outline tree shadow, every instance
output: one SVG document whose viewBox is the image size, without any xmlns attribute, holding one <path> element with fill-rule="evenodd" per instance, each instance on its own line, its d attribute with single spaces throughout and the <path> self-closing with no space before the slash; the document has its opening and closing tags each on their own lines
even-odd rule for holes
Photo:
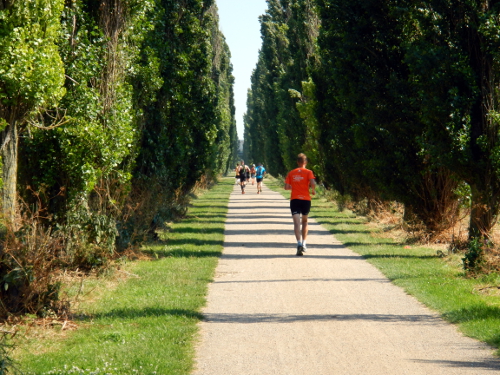
<svg viewBox="0 0 500 375">
<path fill-rule="evenodd" d="M 329 234 L 348 234 L 359 233 L 363 233 L 367 234 L 371 233 L 371 231 L 366 229 L 361 229 L 347 230 L 331 229 L 330 231 L 329 229 Z"/>
<path fill-rule="evenodd" d="M 237 284 L 241 283 L 245 284 L 272 283 L 279 283 L 302 282 L 369 282 L 386 283 L 390 283 L 390 280 L 383 278 L 355 278 L 349 279 L 345 278 L 343 279 L 339 279 L 315 278 L 308 278 L 306 279 L 290 279 L 268 280 L 240 280 L 222 281 L 216 280 L 215 282 L 218 284 Z"/>
<path fill-rule="evenodd" d="M 438 364 L 444 367 L 457 368 L 473 368 L 491 370 L 500 370 L 500 360 L 494 358 L 488 359 L 486 358 L 479 361 L 460 361 L 438 360 L 429 360 L 413 359 L 414 362 L 432 364 Z"/>
<path fill-rule="evenodd" d="M 210 215 L 204 216 L 206 215 L 200 215 L 199 217 L 187 219 L 183 220 L 182 223 L 190 224 L 204 222 L 208 222 L 212 224 L 225 224 L 226 220 L 226 218 L 225 217 L 221 217 L 221 215 L 215 216 Z M 214 218 L 217 218 L 221 220 L 214 220 Z"/>
<path fill-rule="evenodd" d="M 290 249 L 290 252 L 281 254 L 233 254 L 223 253 L 222 256 L 223 259 L 232 259 L 236 260 L 249 259 L 263 260 L 274 259 L 283 259 L 287 258 L 304 259 L 310 258 L 315 259 L 344 260 L 365 260 L 360 256 L 354 256 L 332 255 L 324 255 L 310 254 L 310 251 L 302 257 L 297 257 L 294 249 Z"/>
<path fill-rule="evenodd" d="M 207 203 L 209 204 L 197 204 L 192 206 L 195 208 L 199 208 L 197 209 L 204 208 L 217 209 L 226 210 L 228 207 L 224 205 L 215 205 L 211 204 Z"/>
<path fill-rule="evenodd" d="M 288 224 L 281 221 L 265 220 L 264 218 L 264 220 L 254 221 L 238 221 L 230 223 L 230 225 L 252 225 L 263 224 L 270 225 L 274 224 L 277 225 Z M 243 219 L 248 219 L 248 217 L 246 216 L 241 216 L 238 218 Z M 289 224 L 293 225 L 293 224 L 290 218 L 290 222 Z M 232 217 L 232 219 L 239 219 L 236 217 Z M 274 219 L 277 217 L 271 217 Z"/>
<path fill-rule="evenodd" d="M 211 323 L 232 323 L 236 324 L 245 323 L 255 324 L 268 323 L 279 323 L 308 322 L 315 321 L 319 322 L 326 321 L 369 321 L 386 323 L 405 322 L 414 322 L 422 324 L 435 324 L 441 322 L 440 317 L 433 315 L 406 315 L 384 314 L 293 314 L 249 314 L 227 313 L 204 313 L 204 321 Z"/>
<path fill-rule="evenodd" d="M 350 216 L 343 214 L 332 214 L 328 211 L 312 211 L 310 216 L 318 221 L 324 219 L 328 219 L 328 221 L 325 220 L 326 223 L 330 223 L 329 219 L 330 220 L 338 219 L 334 221 L 339 222 L 337 220 L 342 220 L 342 222 L 346 222 L 354 224 L 366 224 L 361 219 L 355 216 Z"/>
<path fill-rule="evenodd" d="M 453 323 L 463 323 L 473 321 L 481 321 L 491 319 L 500 319 L 500 307 L 494 306 L 488 306 L 484 304 L 479 304 L 474 306 L 452 310 L 443 314 L 444 317 L 449 321 Z M 497 344 L 500 344 L 500 337 L 497 337 Z"/>
<path fill-rule="evenodd" d="M 252 213 L 245 215 L 240 215 L 228 214 L 228 219 L 247 219 L 250 217 L 256 216 L 264 221 L 267 219 L 276 219 L 280 218 L 281 219 L 285 218 L 291 222 L 291 216 L 289 213 L 285 215 L 283 214 L 271 214 L 267 215 L 257 214 L 250 214 Z M 283 221 L 280 221 L 279 224 L 283 224 Z"/>
<path fill-rule="evenodd" d="M 275 209 L 279 209 L 285 211 L 289 213 L 290 211 L 289 207 L 277 206 L 276 207 L 265 205 L 267 206 L 257 206 L 253 205 L 250 207 L 247 205 L 244 205 L 240 206 L 233 206 L 229 207 L 229 210 L 246 210 L 250 211 L 254 209 L 265 210 Z M 264 212 L 268 213 L 265 211 L 264 211 Z"/>
<path fill-rule="evenodd" d="M 399 254 L 367 254 L 362 256 L 366 259 L 375 259 L 380 258 L 378 259 L 391 258 L 414 259 L 433 259 L 438 258 L 438 255 L 419 255 Z"/>
<path fill-rule="evenodd" d="M 222 253 L 221 251 L 196 251 L 190 250 L 175 249 L 171 250 L 159 250 L 150 252 L 156 257 L 161 258 L 171 257 L 176 258 L 199 258 L 216 257 L 220 257 Z"/>
<path fill-rule="evenodd" d="M 289 229 L 272 229 L 268 230 L 258 229 L 254 229 L 248 228 L 250 229 L 226 229 L 224 233 L 228 236 L 235 235 L 257 235 L 261 236 L 270 235 L 278 236 L 287 235 L 293 236 L 293 230 Z M 331 234 L 325 231 L 316 231 L 310 228 L 309 236 L 331 236 Z M 291 227 L 294 223 L 289 223 Z"/>
<path fill-rule="evenodd" d="M 224 234 L 224 229 L 222 228 L 210 228 L 202 227 L 198 228 L 188 227 L 177 227 L 170 232 L 172 233 L 182 233 L 203 234 Z"/>
<path fill-rule="evenodd" d="M 288 249 L 295 250 L 296 244 L 292 243 L 272 242 L 234 242 L 224 241 L 224 248 L 235 247 L 243 247 L 251 249 L 253 248 L 258 249 Z M 341 249 L 346 247 L 342 244 L 325 244 L 317 245 L 309 244 L 308 246 L 312 249 L 316 248 L 323 249 Z M 357 254 L 352 257 L 363 257 Z"/>
<path fill-rule="evenodd" d="M 168 309 L 157 307 L 147 307 L 142 309 L 132 308 L 121 308 L 113 309 L 107 312 L 93 314 L 92 317 L 94 319 L 104 319 L 108 318 L 119 319 L 132 319 L 152 317 L 159 317 L 168 315 L 173 316 L 183 317 L 192 319 L 201 320 L 204 318 L 202 314 L 198 312 L 192 310 L 180 309 Z"/>
</svg>

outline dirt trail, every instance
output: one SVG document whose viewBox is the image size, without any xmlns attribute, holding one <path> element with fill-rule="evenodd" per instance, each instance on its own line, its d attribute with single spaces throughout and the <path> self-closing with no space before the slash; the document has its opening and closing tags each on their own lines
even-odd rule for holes
<svg viewBox="0 0 500 375">
<path fill-rule="evenodd" d="M 257 196 L 255 186 L 249 186 L 244 196 L 236 185 L 230 200 L 225 233 L 224 251 L 217 268 L 215 282 L 210 285 L 207 306 L 203 312 L 206 319 L 201 325 L 201 338 L 197 350 L 197 375 L 291 375 L 426 374 L 466 374 L 475 375 L 500 373 L 500 362 L 487 346 L 459 334 L 455 327 L 442 321 L 438 316 L 388 281 L 379 271 L 340 243 L 325 229 L 315 222 L 311 221 L 307 253 L 302 257 L 295 256 L 295 241 L 288 203 L 282 196 L 264 187 L 264 193 Z"/>
</svg>

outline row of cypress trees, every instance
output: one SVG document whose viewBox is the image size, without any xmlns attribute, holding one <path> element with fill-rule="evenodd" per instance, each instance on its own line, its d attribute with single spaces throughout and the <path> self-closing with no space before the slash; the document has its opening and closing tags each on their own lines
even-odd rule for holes
<svg viewBox="0 0 500 375">
<path fill-rule="evenodd" d="M 430 232 L 437 232 L 453 224 L 460 203 L 470 207 L 469 238 L 488 237 L 497 218 L 500 205 L 500 118 L 498 110 L 500 92 L 500 1 L 440 0 L 425 1 L 413 0 L 268 0 L 268 10 L 261 18 L 262 47 L 252 79 L 245 122 L 245 155 L 247 159 L 261 160 L 275 173 L 283 174 L 294 166 L 297 152 L 306 152 L 319 179 L 328 187 L 357 200 L 392 200 L 405 204 L 405 218 L 418 218 Z"/>
<path fill-rule="evenodd" d="M 238 146 L 233 97 L 233 78 L 229 49 L 219 28 L 217 7 L 213 0 L 170 1 L 164 0 L 0 0 L 0 130 L 2 134 L 3 189 L 2 202 L 6 232 L 0 266 L 0 287 L 3 302 L 27 292 L 21 290 L 41 276 L 32 276 L 36 256 L 44 260 L 47 270 L 57 263 L 81 268 L 99 266 L 115 251 L 127 248 L 170 218 L 185 212 L 190 194 L 199 182 L 210 183 L 236 161 Z"/>
</svg>

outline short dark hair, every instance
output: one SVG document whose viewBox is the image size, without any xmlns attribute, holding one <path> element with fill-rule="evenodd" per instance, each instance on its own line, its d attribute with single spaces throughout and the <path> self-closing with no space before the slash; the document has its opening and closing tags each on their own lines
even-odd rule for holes
<svg viewBox="0 0 500 375">
<path fill-rule="evenodd" d="M 307 162 L 307 156 L 303 153 L 301 153 L 297 155 L 297 162 L 302 164 L 303 163 Z"/>
</svg>

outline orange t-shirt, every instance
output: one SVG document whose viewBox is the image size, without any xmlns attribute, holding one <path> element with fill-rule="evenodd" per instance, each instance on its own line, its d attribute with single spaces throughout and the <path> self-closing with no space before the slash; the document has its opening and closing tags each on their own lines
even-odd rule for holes
<svg viewBox="0 0 500 375">
<path fill-rule="evenodd" d="M 292 186 L 291 198 L 289 199 L 311 200 L 309 189 L 310 180 L 315 179 L 312 171 L 305 168 L 297 168 L 289 172 L 284 182 Z"/>
</svg>

